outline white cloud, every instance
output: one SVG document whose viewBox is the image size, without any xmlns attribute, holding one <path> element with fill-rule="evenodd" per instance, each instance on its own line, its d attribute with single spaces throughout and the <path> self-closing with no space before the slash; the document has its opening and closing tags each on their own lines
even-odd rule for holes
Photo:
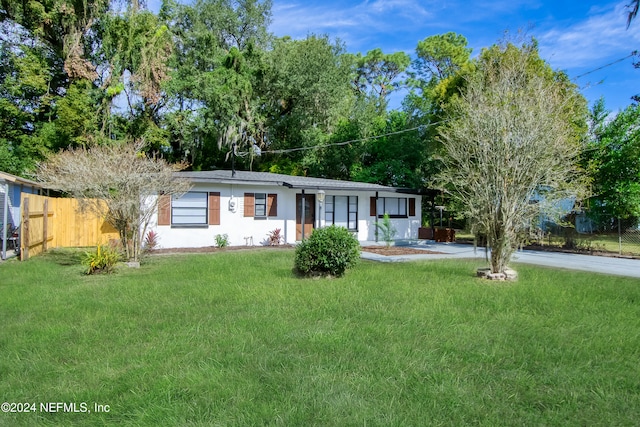
<svg viewBox="0 0 640 427">
<path fill-rule="evenodd" d="M 564 28 L 554 28 L 547 31 L 538 37 L 542 57 L 546 59 L 555 67 L 562 69 L 593 66 L 610 59 L 616 59 L 624 57 L 640 46 L 640 22 L 634 22 L 626 29 L 625 1 L 612 8 L 604 9 L 600 8 L 591 10 L 590 15 L 587 19 Z"/>
<path fill-rule="evenodd" d="M 344 41 L 350 49 L 362 47 L 368 45 L 367 40 L 379 38 L 382 34 L 392 36 L 396 33 L 405 31 L 410 28 L 423 24 L 434 17 L 425 1 L 416 0 L 366 0 L 353 4 L 332 1 L 322 2 L 291 3 L 275 2 L 272 11 L 273 21 L 269 30 L 278 36 L 288 35 L 294 38 L 302 38 L 311 33 L 328 34 L 332 37 L 337 37 Z"/>
</svg>

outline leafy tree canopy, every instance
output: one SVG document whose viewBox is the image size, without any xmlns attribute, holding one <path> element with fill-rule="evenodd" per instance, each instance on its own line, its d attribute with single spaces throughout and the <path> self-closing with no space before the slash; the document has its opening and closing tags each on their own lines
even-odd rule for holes
<svg viewBox="0 0 640 427">
<path fill-rule="evenodd" d="M 590 201 L 589 209 L 592 216 L 602 224 L 609 223 L 613 217 L 626 220 L 630 223 L 636 223 L 640 217 L 640 108 L 637 104 L 631 105 L 621 112 L 612 120 L 607 121 L 609 112 L 605 109 L 604 100 L 600 100 L 592 109 L 591 113 L 592 137 L 585 151 L 586 166 L 592 177 L 593 195 Z"/>
</svg>

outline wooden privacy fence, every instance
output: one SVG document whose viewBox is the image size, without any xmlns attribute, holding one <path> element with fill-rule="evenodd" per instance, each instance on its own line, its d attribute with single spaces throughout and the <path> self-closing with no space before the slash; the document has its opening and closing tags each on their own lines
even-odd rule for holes
<svg viewBox="0 0 640 427">
<path fill-rule="evenodd" d="M 91 213 L 79 213 L 79 200 L 67 198 L 56 198 L 23 193 L 21 202 L 22 217 L 20 235 L 21 259 L 25 260 L 48 249 L 58 247 L 71 247 L 94 246 L 107 243 L 112 239 L 120 239 L 117 231 L 103 219 Z"/>
</svg>

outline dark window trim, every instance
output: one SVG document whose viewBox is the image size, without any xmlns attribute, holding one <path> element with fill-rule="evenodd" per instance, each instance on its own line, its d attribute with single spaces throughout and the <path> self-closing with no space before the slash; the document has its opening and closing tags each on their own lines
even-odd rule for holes
<svg viewBox="0 0 640 427">
<path fill-rule="evenodd" d="M 332 206 L 334 206 L 334 210 L 330 211 L 333 215 L 333 220 L 331 221 L 331 225 L 335 225 L 335 197 L 347 197 L 347 230 L 352 231 L 359 231 L 359 208 L 358 204 L 359 204 L 358 196 L 341 196 L 329 195 L 331 196 L 326 196 L 325 201 L 325 209 L 324 216 L 325 222 L 327 222 L 326 217 L 327 212 L 326 207 L 326 199 L 330 197 L 332 198 Z M 349 214 L 353 212 L 350 210 L 350 198 L 354 197 L 356 201 L 355 205 L 356 209 L 355 212 L 356 216 L 355 223 L 356 224 L 355 228 L 348 228 L 349 220 Z"/>
<path fill-rule="evenodd" d="M 400 206 L 399 201 L 404 199 L 405 203 L 405 214 L 389 214 L 389 218 L 394 219 L 405 219 L 409 218 L 408 205 L 408 198 L 404 197 L 379 197 L 378 200 L 383 200 L 383 206 L 382 213 L 377 215 L 379 219 L 384 217 L 384 212 L 386 209 L 386 199 L 394 199 L 398 201 L 398 210 Z"/>
<path fill-rule="evenodd" d="M 266 219 L 268 216 L 268 194 L 266 193 L 253 193 L 254 195 L 254 219 Z M 264 215 L 257 215 L 258 207 L 259 206 L 263 206 L 263 204 L 262 203 L 258 204 L 258 200 L 257 196 L 259 195 L 264 195 Z"/>
</svg>

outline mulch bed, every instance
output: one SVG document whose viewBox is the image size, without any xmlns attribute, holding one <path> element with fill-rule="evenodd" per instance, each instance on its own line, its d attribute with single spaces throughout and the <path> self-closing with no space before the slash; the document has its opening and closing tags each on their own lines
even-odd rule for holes
<svg viewBox="0 0 640 427">
<path fill-rule="evenodd" d="M 373 253 L 386 256 L 404 255 L 425 254 L 445 254 L 442 252 L 432 251 L 428 250 L 418 249 L 408 247 L 396 246 L 387 247 L 383 246 L 367 246 L 360 249 L 365 252 Z"/>
<path fill-rule="evenodd" d="M 283 244 L 284 245 L 272 246 L 229 246 L 221 248 L 214 246 L 191 248 L 163 248 L 154 250 L 152 254 L 164 254 L 187 253 L 211 253 L 232 251 L 260 249 L 289 249 L 294 247 L 293 245 Z"/>
<path fill-rule="evenodd" d="M 154 250 L 153 253 L 158 255 L 184 253 L 211 253 L 233 251 L 259 249 L 268 249 L 272 250 L 285 249 L 290 249 L 295 246 L 288 244 L 276 246 L 230 246 L 222 248 L 214 246 L 191 248 L 163 248 Z M 444 254 L 440 252 L 406 247 L 400 247 L 392 246 L 388 248 L 384 246 L 367 246 L 360 249 L 365 252 L 373 253 L 385 256 L 405 255 L 424 254 Z"/>
</svg>

